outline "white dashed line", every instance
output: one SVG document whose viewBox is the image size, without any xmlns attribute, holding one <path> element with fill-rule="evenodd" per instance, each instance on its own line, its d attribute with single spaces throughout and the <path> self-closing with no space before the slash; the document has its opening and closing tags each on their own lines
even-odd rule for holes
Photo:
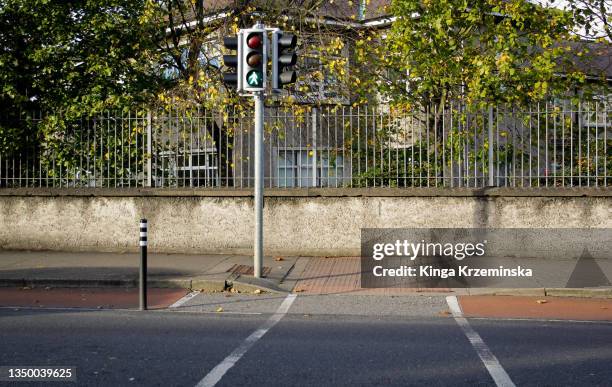
<svg viewBox="0 0 612 387">
<path fill-rule="evenodd" d="M 195 291 L 194 291 L 185 295 L 185 296 L 178 300 L 176 302 L 169 306 L 169 308 L 176 308 L 181 306 L 194 297 L 200 293 L 201 292 Z"/>
<path fill-rule="evenodd" d="M 216 385 L 230 368 L 232 368 L 249 349 L 275 325 L 283 318 L 296 298 L 298 294 L 289 294 L 283 301 L 277 310 L 264 324 L 245 339 L 236 349 L 214 368 L 198 383 L 196 387 L 211 387 Z"/>
<path fill-rule="evenodd" d="M 456 296 L 448 296 L 446 299 L 447 303 L 456 322 L 461 328 L 480 358 L 489 373 L 498 387 L 515 387 L 515 385 L 510 378 L 495 356 L 484 342 L 480 336 L 470 325 L 467 319 L 464 318 Z"/>
</svg>

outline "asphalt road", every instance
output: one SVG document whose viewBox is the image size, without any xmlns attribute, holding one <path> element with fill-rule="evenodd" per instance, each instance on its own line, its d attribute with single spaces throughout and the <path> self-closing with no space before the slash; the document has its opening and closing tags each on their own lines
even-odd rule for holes
<svg viewBox="0 0 612 387">
<path fill-rule="evenodd" d="M 234 351 L 244 345 L 245 339 L 259 328 L 270 328 L 264 336 L 252 343 L 236 362 L 220 379 L 218 386 L 272 385 L 419 385 L 496 385 L 462 329 L 448 313 L 444 297 L 298 296 L 285 315 L 277 315 L 278 322 L 270 327 L 269 320 L 284 300 L 282 296 L 249 296 L 199 295 L 181 307 L 170 311 L 68 310 L 0 309 L 0 366 L 77 366 L 78 385 L 99 385 L 194 386 Z M 470 326 L 478 333 L 516 386 L 612 385 L 612 324 L 604 322 L 576 322 L 469 319 Z M 23 382 L 14 385 L 36 385 Z"/>
</svg>

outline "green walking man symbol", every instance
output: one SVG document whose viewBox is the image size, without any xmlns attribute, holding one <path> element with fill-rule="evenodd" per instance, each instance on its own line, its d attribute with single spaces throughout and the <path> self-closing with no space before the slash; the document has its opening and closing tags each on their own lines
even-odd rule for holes
<svg viewBox="0 0 612 387">
<path fill-rule="evenodd" d="M 247 82 L 250 86 L 255 87 L 260 87 L 262 83 L 262 77 L 260 72 L 258 71 L 250 71 L 247 75 Z"/>
</svg>

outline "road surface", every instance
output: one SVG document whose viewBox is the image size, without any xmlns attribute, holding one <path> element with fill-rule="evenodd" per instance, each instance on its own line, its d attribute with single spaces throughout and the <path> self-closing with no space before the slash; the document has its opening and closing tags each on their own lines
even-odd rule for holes
<svg viewBox="0 0 612 387">
<path fill-rule="evenodd" d="M 0 307 L 0 366 L 76 366 L 78 385 L 186 386 L 207 385 L 229 386 L 248 385 L 284 386 L 289 385 L 389 385 L 406 386 L 483 385 L 552 386 L 569 385 L 610 386 L 612 382 L 612 323 L 605 321 L 556 321 L 549 319 L 514 319 L 464 318 L 453 314 L 446 297 L 433 295 L 389 296 L 342 296 L 293 294 L 291 301 L 284 295 L 268 295 L 197 294 L 177 307 L 146 312 L 89 308 Z M 20 382 L 18 386 L 41 385 L 34 382 Z M 477 343 L 471 334 L 482 340 Z"/>
</svg>

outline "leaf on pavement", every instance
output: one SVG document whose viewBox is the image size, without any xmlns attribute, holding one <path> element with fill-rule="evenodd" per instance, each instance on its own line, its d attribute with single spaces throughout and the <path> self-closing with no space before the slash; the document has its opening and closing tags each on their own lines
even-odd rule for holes
<svg viewBox="0 0 612 387">
<path fill-rule="evenodd" d="M 539 304 L 544 304 L 548 302 L 547 300 L 542 299 L 535 301 Z"/>
<path fill-rule="evenodd" d="M 216 310 L 216 312 L 220 313 L 224 311 L 224 309 L 222 307 L 218 307 Z"/>
</svg>

